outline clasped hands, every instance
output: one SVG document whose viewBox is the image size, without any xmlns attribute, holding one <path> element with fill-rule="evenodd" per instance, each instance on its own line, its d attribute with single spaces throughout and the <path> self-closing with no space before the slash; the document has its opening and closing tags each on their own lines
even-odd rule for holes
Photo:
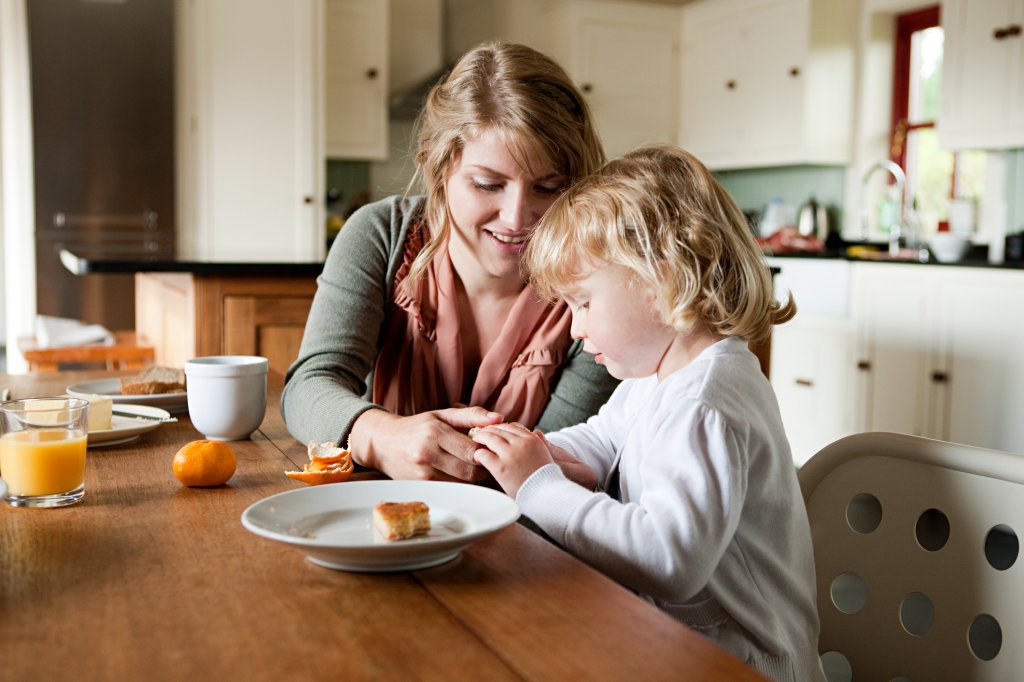
<svg viewBox="0 0 1024 682">
<path fill-rule="evenodd" d="M 568 478 L 591 490 L 596 483 L 596 475 L 591 468 L 561 448 L 553 445 L 538 431 L 532 431 L 517 423 L 504 423 L 502 415 L 477 407 L 454 407 L 402 417 L 380 410 L 369 410 L 358 418 L 352 429 L 350 443 L 354 460 L 359 464 L 379 470 L 393 479 L 439 480 L 477 482 L 492 474 L 506 493 L 514 497 L 525 480 L 540 467 L 553 462 L 558 464 Z M 466 432 L 478 428 L 471 438 Z"/>
</svg>

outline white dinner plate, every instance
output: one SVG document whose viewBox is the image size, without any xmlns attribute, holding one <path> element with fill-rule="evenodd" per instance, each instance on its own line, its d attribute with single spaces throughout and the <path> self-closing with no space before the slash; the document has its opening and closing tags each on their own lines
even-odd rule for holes
<svg viewBox="0 0 1024 682">
<path fill-rule="evenodd" d="M 298 548 L 313 563 L 332 569 L 369 572 L 411 570 L 437 565 L 455 558 L 474 541 L 514 523 L 520 515 L 518 504 L 503 493 L 476 485 L 446 482 L 385 480 L 347 482 L 314 486 L 273 495 L 249 506 L 241 516 L 242 525 L 252 533 Z M 397 541 L 385 541 L 372 527 L 372 508 L 381 501 L 394 502 L 422 501 L 430 508 L 431 530 L 428 535 Z"/>
<path fill-rule="evenodd" d="M 187 412 L 187 396 L 185 392 L 176 393 L 145 395 L 123 395 L 120 390 L 120 381 L 118 377 L 98 380 L 88 381 L 66 387 L 66 392 L 73 397 L 96 394 L 109 396 L 114 404 L 126 403 L 159 407 L 173 414 Z"/>
<path fill-rule="evenodd" d="M 89 431 L 88 436 L 88 447 L 116 445 L 134 440 L 143 434 L 153 430 L 160 426 L 162 422 L 155 420 L 169 418 L 170 414 L 166 410 L 146 405 L 129 405 L 118 403 L 115 408 L 119 411 L 131 413 L 136 416 L 117 414 L 112 415 L 112 429 Z M 150 416 L 155 419 L 145 419 Z"/>
</svg>

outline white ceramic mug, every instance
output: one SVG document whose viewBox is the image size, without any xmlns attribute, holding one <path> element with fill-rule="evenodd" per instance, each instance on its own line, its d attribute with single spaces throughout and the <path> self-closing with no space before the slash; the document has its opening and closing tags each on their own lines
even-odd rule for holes
<svg viewBox="0 0 1024 682">
<path fill-rule="evenodd" d="M 185 362 L 185 368 L 189 414 L 193 426 L 209 440 L 225 441 L 246 439 L 259 427 L 265 414 L 266 404 L 266 380 L 268 369 L 268 359 L 256 356 L 210 356 L 191 359 Z"/>
</svg>

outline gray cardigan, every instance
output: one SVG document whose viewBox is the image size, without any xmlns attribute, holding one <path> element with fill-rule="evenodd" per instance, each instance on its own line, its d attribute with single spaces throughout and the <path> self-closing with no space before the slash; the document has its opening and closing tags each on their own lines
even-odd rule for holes
<svg viewBox="0 0 1024 682">
<path fill-rule="evenodd" d="M 361 208 L 346 223 L 328 255 L 309 314 L 298 358 L 287 372 L 285 386 L 280 407 L 290 433 L 301 442 L 312 440 L 345 443 L 355 419 L 368 409 L 380 408 L 367 399 L 369 380 L 379 350 L 380 336 L 409 227 L 420 218 L 425 199 L 392 197 Z M 608 399 L 618 382 L 582 350 L 581 340 L 571 345 L 561 371 L 555 375 L 549 402 L 536 426 L 546 433 L 587 420 Z"/>
</svg>

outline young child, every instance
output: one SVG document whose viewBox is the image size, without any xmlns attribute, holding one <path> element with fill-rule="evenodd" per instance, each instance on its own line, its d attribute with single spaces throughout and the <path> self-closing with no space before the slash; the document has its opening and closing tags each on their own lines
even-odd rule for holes
<svg viewBox="0 0 1024 682">
<path fill-rule="evenodd" d="M 632 152 L 568 189 L 549 210 L 532 235 L 525 262 L 537 290 L 552 298 L 563 297 L 573 311 L 572 333 L 614 377 L 624 380 L 599 412 L 585 423 L 542 436 L 514 423 L 484 427 L 472 436 L 482 447 L 475 455 L 532 520 L 564 547 L 770 677 L 779 680 L 824 680 L 817 651 L 819 627 L 815 603 L 815 579 L 809 528 L 776 398 L 746 342 L 766 337 L 772 326 L 795 315 L 793 300 L 782 306 L 773 298 L 770 274 L 737 206 L 699 161 L 678 147 L 654 146 Z M 568 480 L 556 462 L 571 456 L 590 466 L 604 490 L 596 493 Z"/>
</svg>

